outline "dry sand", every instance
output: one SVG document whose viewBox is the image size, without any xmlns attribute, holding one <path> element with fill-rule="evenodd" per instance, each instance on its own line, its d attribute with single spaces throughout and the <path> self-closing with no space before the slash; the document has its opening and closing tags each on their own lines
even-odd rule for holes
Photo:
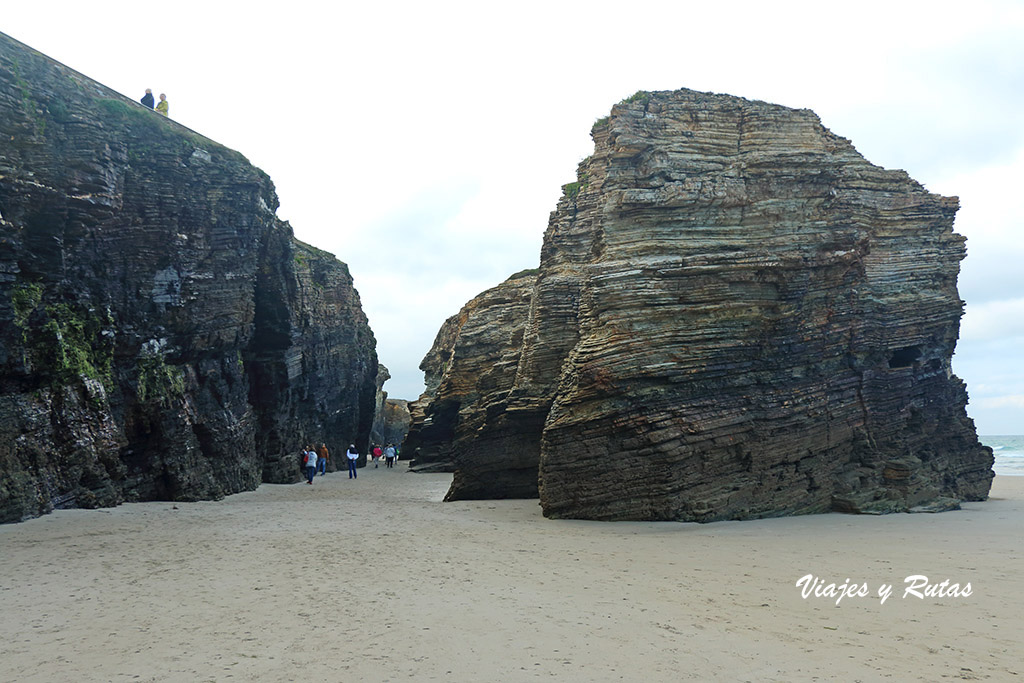
<svg viewBox="0 0 1024 683">
<path fill-rule="evenodd" d="M 1024 477 L 997 477 L 990 502 L 966 504 L 960 512 L 879 517 L 832 515 L 702 525 L 669 523 L 605 523 L 545 520 L 536 501 L 440 502 L 451 475 L 418 475 L 383 468 L 362 470 L 354 482 L 341 472 L 317 478 L 315 485 L 270 485 L 217 502 L 131 504 L 108 510 L 62 512 L 0 529 L 0 681 L 510 681 L 546 679 L 569 681 L 927 681 L 960 680 L 1024 681 L 1021 557 Z M 809 572 L 832 582 L 868 583 L 871 597 L 802 598 L 795 582 Z M 904 578 L 916 574 L 972 586 L 970 597 L 903 598 Z M 884 605 L 875 594 L 882 583 L 896 586 Z"/>
</svg>

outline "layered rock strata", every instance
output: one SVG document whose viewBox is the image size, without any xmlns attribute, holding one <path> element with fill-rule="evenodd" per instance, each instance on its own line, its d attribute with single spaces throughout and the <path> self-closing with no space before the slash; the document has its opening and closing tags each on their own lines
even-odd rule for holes
<svg viewBox="0 0 1024 683">
<path fill-rule="evenodd" d="M 373 444 L 393 444 L 400 447 L 410 427 L 411 420 L 408 400 L 388 398 L 388 393 L 383 390 L 383 385 L 390 377 L 390 373 L 385 366 L 380 364 L 377 379 L 377 387 L 375 415 L 370 439 Z"/>
<path fill-rule="evenodd" d="M 377 362 L 374 341 L 347 267 L 329 254 L 294 240 L 290 226 L 276 218 L 277 197 L 270 179 L 240 156 L 0 34 L 0 521 L 16 521 L 58 508 L 114 505 L 127 500 L 216 498 L 269 482 L 291 482 L 298 478 L 298 447 L 320 440 L 338 448 L 353 439 L 366 443 L 371 428 Z"/>
<path fill-rule="evenodd" d="M 374 433 L 374 440 L 381 444 L 392 444 L 398 447 L 402 445 L 408 433 L 411 423 L 411 416 L 409 408 L 409 401 L 402 399 L 396 399 L 386 398 L 383 405 L 378 412 L 377 419 L 377 428 Z"/>
<path fill-rule="evenodd" d="M 410 428 L 403 446 L 403 454 L 411 460 L 410 469 L 415 472 L 453 472 L 455 467 L 452 457 L 453 450 L 454 424 L 452 411 L 444 409 L 444 400 L 433 406 L 438 394 L 444 372 L 450 359 L 461 327 L 465 320 L 461 313 L 448 318 L 441 326 L 430 349 L 419 366 L 425 377 L 425 391 L 418 399 L 410 403 Z"/>
<path fill-rule="evenodd" d="M 950 370 L 963 305 L 955 287 L 965 239 L 951 231 L 958 199 L 930 194 L 904 173 L 868 164 L 849 142 L 825 129 L 813 113 L 734 97 L 683 91 L 638 94 L 616 106 L 592 131 L 596 150 L 579 166 L 577 181 L 567 185 L 546 233 L 514 383 L 503 399 L 490 398 L 473 438 L 487 450 L 463 450 L 449 497 L 500 497 L 521 491 L 506 487 L 504 474 L 537 468 L 541 503 L 547 516 L 598 519 L 708 521 L 830 511 L 871 512 L 948 508 L 987 496 L 992 477 L 992 452 L 980 444 L 965 410 L 966 387 Z M 479 472 L 498 461 L 501 453 L 518 453 L 523 459 L 467 486 L 461 471 Z M 434 403 L 448 398 L 442 385 Z"/>
<path fill-rule="evenodd" d="M 504 412 L 503 403 L 514 382 L 522 344 L 522 336 L 537 272 L 529 270 L 515 274 L 501 284 L 480 294 L 445 322 L 420 367 L 425 371 L 427 392 L 412 408 L 412 425 L 402 454 L 413 458 L 411 468 L 415 471 L 455 471 L 455 482 L 449 495 L 471 497 L 497 479 L 504 497 L 531 497 L 537 494 L 536 460 L 530 459 L 523 469 L 518 466 L 522 455 L 511 449 L 491 451 L 489 437 L 478 432 L 490 414 Z"/>
</svg>

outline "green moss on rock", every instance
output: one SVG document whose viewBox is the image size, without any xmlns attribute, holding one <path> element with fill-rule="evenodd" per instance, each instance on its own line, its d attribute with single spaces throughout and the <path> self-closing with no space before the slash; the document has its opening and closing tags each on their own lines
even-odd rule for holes
<svg viewBox="0 0 1024 683">
<path fill-rule="evenodd" d="M 28 326 L 28 319 L 34 309 L 38 307 L 42 300 L 43 290 L 42 284 L 34 283 L 24 283 L 14 287 L 12 291 L 12 303 L 14 310 L 14 320 L 16 325 L 23 330 Z"/>
<path fill-rule="evenodd" d="M 184 373 L 180 368 L 168 365 L 162 355 L 150 355 L 139 358 L 138 369 L 137 395 L 140 402 L 155 402 L 166 404 L 173 398 L 182 396 L 185 391 Z"/>
<path fill-rule="evenodd" d="M 54 381 L 64 383 L 71 382 L 82 376 L 98 380 L 108 388 L 113 385 L 111 374 L 112 345 L 103 335 L 103 331 L 112 325 L 109 316 L 104 321 L 94 310 L 82 311 L 66 304 L 46 305 L 47 320 L 38 331 L 32 333 L 33 364 L 38 371 L 50 375 Z"/>
<path fill-rule="evenodd" d="M 165 404 L 172 398 L 180 396 L 185 392 L 185 383 L 184 374 L 181 369 L 169 365 L 162 355 L 141 355 L 138 360 L 138 383 L 136 387 L 139 402 L 154 401 Z"/>
</svg>

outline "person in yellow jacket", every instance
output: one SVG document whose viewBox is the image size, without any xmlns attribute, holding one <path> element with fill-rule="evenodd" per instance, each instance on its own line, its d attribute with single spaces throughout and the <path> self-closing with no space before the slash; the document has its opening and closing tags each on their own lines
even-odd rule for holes
<svg viewBox="0 0 1024 683">
<path fill-rule="evenodd" d="M 161 93 L 159 97 L 160 101 L 156 105 L 155 110 L 159 113 L 166 117 L 168 114 L 169 105 L 166 98 L 165 94 Z"/>
</svg>

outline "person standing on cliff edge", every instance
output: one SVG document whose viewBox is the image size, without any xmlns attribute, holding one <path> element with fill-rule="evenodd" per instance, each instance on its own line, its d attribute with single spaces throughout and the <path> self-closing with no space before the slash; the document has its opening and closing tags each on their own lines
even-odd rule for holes
<svg viewBox="0 0 1024 683">
<path fill-rule="evenodd" d="M 159 97 L 160 97 L 160 102 L 156 104 L 155 110 L 159 113 L 168 118 L 169 103 L 167 101 L 165 94 L 161 93 Z"/>
<path fill-rule="evenodd" d="M 351 444 L 346 454 L 348 465 L 349 479 L 357 478 L 357 467 L 356 467 L 358 456 L 358 452 L 354 444 Z"/>
<path fill-rule="evenodd" d="M 154 97 L 151 89 L 147 88 L 144 95 L 140 101 L 143 105 L 151 109 L 155 108 L 154 107 Z"/>
</svg>

